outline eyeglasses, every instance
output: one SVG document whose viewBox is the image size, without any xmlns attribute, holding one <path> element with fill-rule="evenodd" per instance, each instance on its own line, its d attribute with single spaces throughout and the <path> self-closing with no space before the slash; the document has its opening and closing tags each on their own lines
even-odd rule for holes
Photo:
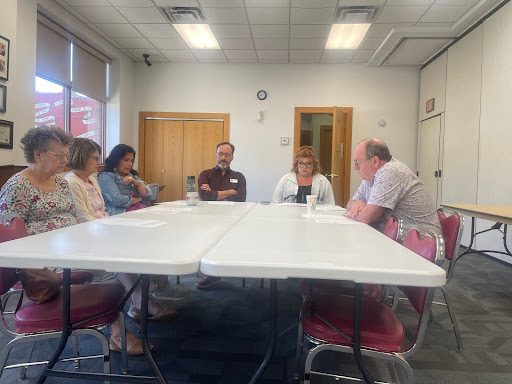
<svg viewBox="0 0 512 384">
<path fill-rule="evenodd" d="M 61 154 L 56 153 L 52 151 L 48 151 L 50 150 L 46 151 L 54 155 L 61 161 L 64 159 L 68 159 L 69 157 L 69 153 Z"/>
<path fill-rule="evenodd" d="M 355 169 L 359 169 L 361 163 L 366 162 L 364 161 L 372 160 L 370 159 L 363 159 L 365 160 L 354 161 L 354 165 Z"/>
<path fill-rule="evenodd" d="M 229 153 L 218 152 L 217 155 L 217 157 L 231 157 L 232 155 L 233 154 Z"/>
<path fill-rule="evenodd" d="M 91 156 L 89 157 L 93 159 L 97 161 L 95 162 L 100 162 L 101 160 L 102 159 L 98 156 Z"/>
<path fill-rule="evenodd" d="M 298 166 L 303 167 L 310 167 L 314 164 L 311 162 L 303 162 L 299 161 L 298 164 Z"/>
</svg>

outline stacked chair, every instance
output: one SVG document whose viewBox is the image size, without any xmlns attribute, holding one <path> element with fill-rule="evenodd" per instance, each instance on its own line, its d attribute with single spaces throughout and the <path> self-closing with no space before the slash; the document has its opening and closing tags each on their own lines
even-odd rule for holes
<svg viewBox="0 0 512 384">
<path fill-rule="evenodd" d="M 407 373 L 409 383 L 415 383 L 413 371 L 405 359 L 420 348 L 428 321 L 435 289 L 422 287 L 399 287 L 408 298 L 419 318 L 414 334 L 415 338 L 411 346 L 403 348 L 405 329 L 403 324 L 391 308 L 380 301 L 371 298 L 363 297 L 362 308 L 361 333 L 361 355 L 384 359 L 401 365 Z M 311 370 L 314 359 L 321 352 L 327 350 L 348 353 L 353 353 L 352 346 L 353 328 L 354 297 L 349 295 L 336 293 L 317 293 L 305 297 L 301 314 L 301 323 L 303 331 L 300 344 L 307 346 L 313 345 L 312 349 L 308 350 L 305 361 L 303 378 L 305 384 L 309 384 L 312 375 L 319 374 L 326 376 L 332 376 L 338 379 L 348 377 L 326 373 L 322 373 Z M 439 255 L 444 251 L 442 238 L 426 236 L 422 238 L 415 229 L 409 231 L 403 240 L 403 245 L 431 262 L 436 263 Z M 351 378 L 359 382 L 361 378 Z M 302 355 L 298 360 L 302 364 Z"/>
<path fill-rule="evenodd" d="M 43 340 L 61 337 L 63 306 L 62 291 L 54 300 L 41 304 L 36 304 L 28 300 L 23 300 L 23 294 L 21 289 L 16 307 L 13 312 L 15 329 L 11 329 L 7 323 L 4 302 L 4 296 L 19 282 L 15 268 L 0 268 L 0 295 L 2 295 L 2 303 L 0 311 L 3 326 L 0 330 L 12 339 L 4 348 L 0 354 L 0 382 L 3 369 L 32 365 L 43 364 L 47 362 L 33 363 L 24 363 L 6 367 L 6 363 L 12 348 L 22 343 L 31 343 L 32 345 L 27 354 L 27 362 L 31 357 L 34 342 Z M 99 331 L 114 322 L 117 318 L 119 311 L 119 306 L 124 296 L 124 287 L 120 284 L 82 284 L 80 285 L 71 285 L 71 304 L 70 313 L 71 325 L 68 331 L 77 336 L 86 334 L 96 337 L 102 345 L 102 354 L 94 357 L 102 358 L 104 373 L 110 373 L 109 348 L 107 338 Z M 0 224 L 0 242 L 12 240 L 29 235 L 22 220 L 18 218 L 13 218 L 8 226 Z M 66 360 L 78 360 L 82 357 L 74 357 Z"/>
</svg>

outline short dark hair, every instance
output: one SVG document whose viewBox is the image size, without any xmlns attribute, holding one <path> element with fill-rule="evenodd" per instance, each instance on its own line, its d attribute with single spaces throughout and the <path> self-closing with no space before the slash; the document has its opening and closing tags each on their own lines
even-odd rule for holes
<svg viewBox="0 0 512 384">
<path fill-rule="evenodd" d="M 124 144 L 117 144 L 111 151 L 109 155 L 105 160 L 105 164 L 102 172 L 115 172 L 116 167 L 119 162 L 126 154 L 131 153 L 133 154 L 135 159 L 136 154 L 135 150 L 131 146 Z M 138 174 L 132 167 L 131 173 L 136 175 Z"/>
<path fill-rule="evenodd" d="M 60 128 L 51 126 L 42 125 L 36 128 L 30 128 L 21 140 L 21 147 L 24 152 L 24 157 L 28 163 L 35 163 L 34 150 L 39 150 L 43 152 L 48 151 L 49 143 L 53 141 L 64 146 L 68 147 L 73 140 L 71 133 L 67 132 Z"/>
<path fill-rule="evenodd" d="M 222 142 L 218 144 L 217 143 L 216 152 L 220 146 L 225 145 L 230 145 L 230 146 L 232 150 L 232 154 L 234 154 L 235 150 L 235 146 L 229 142 L 225 141 L 226 142 Z"/>
<path fill-rule="evenodd" d="M 87 166 L 89 158 L 93 153 L 97 151 L 101 156 L 101 147 L 97 143 L 92 140 L 85 138 L 77 138 L 73 140 L 70 149 L 67 166 L 73 169 L 80 170 L 84 170 Z"/>
<path fill-rule="evenodd" d="M 387 162 L 391 160 L 392 156 L 387 145 L 383 141 L 376 139 L 366 139 L 365 142 L 365 154 L 367 159 L 370 159 L 376 156 L 380 159 Z"/>
</svg>

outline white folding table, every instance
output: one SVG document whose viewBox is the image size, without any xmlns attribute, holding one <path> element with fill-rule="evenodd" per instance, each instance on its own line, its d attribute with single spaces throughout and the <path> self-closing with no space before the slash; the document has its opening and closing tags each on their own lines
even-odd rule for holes
<svg viewBox="0 0 512 384">
<path fill-rule="evenodd" d="M 198 271 L 201 258 L 249 211 L 254 207 L 254 203 L 212 204 L 202 202 L 188 211 L 173 213 L 172 209 L 190 208 L 185 205 L 164 204 L 140 210 L 24 238 L 0 244 L 0 267 L 25 268 L 60 267 L 64 268 L 63 287 L 63 308 L 68 307 L 68 313 L 63 316 L 64 330 L 70 329 L 69 320 L 69 281 L 70 269 L 90 269 L 141 274 L 143 291 L 141 325 L 142 344 L 147 358 L 157 374 L 158 378 L 142 378 L 136 382 L 166 382 L 149 350 L 147 342 L 147 307 L 149 284 L 149 274 L 174 275 L 194 273 Z M 61 343 L 37 383 L 42 383 L 47 376 L 69 376 L 52 368 L 65 346 L 69 332 L 62 332 Z M 162 225 L 151 227 L 140 227 L 120 225 L 106 225 L 111 222 L 125 219 L 156 220 L 166 222 Z M 127 380 L 128 376 L 113 375 L 111 379 Z M 77 377 L 81 375 L 85 378 L 90 374 L 73 372 Z M 99 378 L 103 378 L 101 374 L 95 374 Z"/>
<path fill-rule="evenodd" d="M 355 303 L 362 301 L 361 290 L 361 283 L 413 286 L 435 287 L 444 285 L 446 276 L 444 270 L 390 239 L 367 225 L 359 223 L 335 224 L 319 223 L 313 218 L 305 218 L 301 215 L 306 212 L 306 207 L 272 205 L 258 205 L 244 216 L 201 260 L 201 271 L 208 275 L 217 276 L 270 279 L 271 310 L 270 345 L 262 365 L 251 381 L 255 384 L 263 373 L 271 359 L 276 341 L 276 320 L 277 316 L 276 279 L 297 278 L 348 280 L 356 282 L 356 294 Z M 365 368 L 360 356 L 359 332 L 354 330 L 354 354 L 364 376 Z M 355 324 L 360 324 L 360 304 L 359 311 L 355 310 Z"/>
</svg>

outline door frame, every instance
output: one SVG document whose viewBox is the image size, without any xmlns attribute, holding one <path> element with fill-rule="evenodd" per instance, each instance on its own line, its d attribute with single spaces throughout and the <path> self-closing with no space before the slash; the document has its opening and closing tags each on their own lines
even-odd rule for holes
<svg viewBox="0 0 512 384">
<path fill-rule="evenodd" d="M 338 202 L 338 204 L 346 204 L 350 199 L 350 177 L 351 173 L 352 129 L 353 107 L 338 107 L 346 114 L 345 129 L 345 141 L 343 146 L 344 162 L 343 167 L 344 171 L 343 180 L 343 202 Z M 336 115 L 336 106 L 332 107 L 295 107 L 294 132 L 294 153 L 300 146 L 300 138 L 301 116 L 303 114 L 333 114 L 333 129 L 335 129 L 336 124 L 334 120 Z M 333 139 L 333 145 L 336 143 Z"/>
<path fill-rule="evenodd" d="M 229 141 L 230 133 L 230 113 L 198 113 L 176 112 L 159 112 L 139 111 L 139 128 L 138 149 L 139 153 L 138 164 L 138 171 L 141 176 L 141 179 L 145 180 L 145 122 L 146 118 L 176 119 L 181 120 L 207 120 L 214 119 L 223 120 L 224 125 L 223 136 L 223 141 Z"/>
</svg>

